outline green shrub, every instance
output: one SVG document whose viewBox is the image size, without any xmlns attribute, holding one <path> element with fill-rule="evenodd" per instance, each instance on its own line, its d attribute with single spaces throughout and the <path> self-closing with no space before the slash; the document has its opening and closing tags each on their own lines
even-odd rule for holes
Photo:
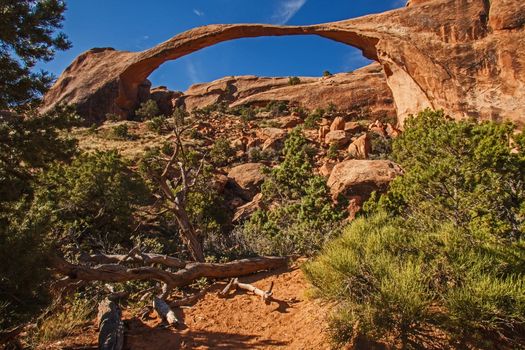
<svg viewBox="0 0 525 350">
<path fill-rule="evenodd" d="M 336 236 L 338 232 L 337 223 L 342 217 L 343 212 L 333 208 L 328 189 L 324 178 L 315 175 L 312 166 L 312 152 L 300 129 L 296 129 L 288 135 L 283 151 L 284 161 L 277 167 L 268 171 L 268 177 L 262 185 L 263 198 L 266 206 L 273 209 L 257 211 L 244 225 L 240 232 L 247 246 L 253 251 L 260 254 L 302 254 L 311 255 L 318 251 L 329 238 Z"/>
<path fill-rule="evenodd" d="M 388 159 L 392 151 L 392 145 L 393 139 L 385 137 L 377 133 L 373 132 L 368 135 L 370 139 L 370 146 L 371 150 L 369 153 L 369 159 Z"/>
<path fill-rule="evenodd" d="M 266 107 L 266 111 L 270 112 L 270 116 L 275 117 L 282 116 L 288 113 L 288 103 L 284 101 L 272 101 L 268 103 Z"/>
<path fill-rule="evenodd" d="M 300 78 L 295 76 L 296 77 L 289 77 L 289 85 L 293 86 L 295 85 L 299 85 L 301 82 Z"/>
<path fill-rule="evenodd" d="M 404 168 L 404 175 L 394 180 L 388 192 L 378 199 L 375 195 L 366 205 L 367 216 L 361 217 L 348 226 L 342 237 L 329 244 L 318 258 L 305 266 L 305 272 L 321 297 L 339 301 L 341 306 L 332 319 L 331 329 L 334 341 L 340 346 L 354 337 L 354 325 L 359 324 L 359 333 L 375 340 L 398 339 L 400 347 L 423 347 L 430 342 L 447 340 L 463 349 L 473 345 L 483 348 L 494 348 L 496 342 L 522 346 L 525 340 L 521 335 L 525 327 L 525 255 L 522 226 L 525 189 L 522 180 L 525 174 L 522 134 L 515 135 L 513 125 L 489 122 L 451 121 L 443 113 L 427 110 L 406 121 L 404 133 L 394 141 L 392 157 Z M 511 151 L 509 143 L 513 138 L 518 151 Z"/>
<path fill-rule="evenodd" d="M 112 127 L 110 131 L 110 136 L 115 139 L 118 140 L 132 140 L 137 137 L 129 132 L 129 128 L 127 124 L 119 124 L 119 125 Z"/>
<path fill-rule="evenodd" d="M 253 108 L 249 106 L 243 105 L 244 106 L 239 106 L 229 110 L 229 113 L 238 116 L 240 116 L 242 121 L 246 123 L 247 122 L 255 119 L 256 118 L 256 114 L 254 109 Z"/>
<path fill-rule="evenodd" d="M 167 130 L 168 130 L 169 126 L 169 125 L 165 116 L 156 116 L 151 119 L 147 122 L 147 126 L 149 130 L 156 133 L 161 134 Z"/>
<path fill-rule="evenodd" d="M 67 162 L 77 153 L 77 141 L 68 137 L 71 127 L 79 124 L 79 119 L 74 112 L 74 108 L 59 108 L 44 115 L 13 115 L 0 118 L 0 253 L 2 260 L 0 267 L 0 330 L 8 329 L 20 322 L 26 321 L 48 300 L 44 282 L 49 273 L 45 268 L 51 247 L 45 238 L 48 218 L 44 216 L 34 217 L 28 214 L 32 204 L 35 191 L 39 185 L 34 181 L 56 161 Z"/>
<path fill-rule="evenodd" d="M 80 245 L 85 244 L 89 247 L 93 244 L 111 246 L 116 244 L 129 242 L 130 235 L 132 231 L 133 213 L 137 205 L 148 202 L 149 194 L 141 178 L 130 169 L 129 164 L 114 151 L 84 154 L 75 159 L 70 165 L 56 164 L 39 179 L 39 184 L 30 213 L 36 218 L 45 217 L 48 221 L 49 234 L 53 241 L 66 238 L 70 242 Z"/>
<path fill-rule="evenodd" d="M 234 150 L 231 146 L 230 142 L 226 137 L 221 137 L 216 140 L 211 149 L 209 153 L 211 163 L 218 166 L 224 166 L 228 164 L 231 160 L 231 159 L 235 154 Z"/>
<path fill-rule="evenodd" d="M 116 122 L 121 120 L 124 118 L 122 118 L 118 115 L 114 113 L 107 113 L 106 116 L 106 120 L 113 122 Z"/>
<path fill-rule="evenodd" d="M 322 109 L 317 108 L 319 109 L 316 109 L 307 116 L 304 123 L 305 128 L 309 129 L 313 129 L 317 128 L 317 125 L 325 115 L 325 111 Z"/>
<path fill-rule="evenodd" d="M 324 71 L 323 72 L 323 76 L 326 77 L 330 77 L 334 75 L 330 72 L 331 71 L 326 70 Z"/>
<path fill-rule="evenodd" d="M 393 142 L 392 158 L 405 168 L 405 175 L 394 181 L 388 194 L 382 198 L 381 204 L 387 211 L 404 212 L 417 219 L 420 225 L 452 221 L 459 227 L 469 227 L 476 231 L 483 229 L 490 233 L 503 237 L 512 238 L 522 237 L 525 208 L 525 184 L 522 180 L 525 173 L 525 157 L 522 149 L 517 153 L 512 153 L 508 141 L 513 139 L 514 128 L 510 123 L 502 124 L 491 122 L 476 123 L 471 121 L 453 121 L 444 116 L 443 111 L 433 112 L 428 110 L 406 121 L 404 133 Z"/>
<path fill-rule="evenodd" d="M 254 147 L 249 150 L 248 155 L 250 161 L 253 162 L 269 161 L 272 160 L 278 156 L 273 151 L 269 150 L 262 150 L 258 147 Z"/>
<path fill-rule="evenodd" d="M 335 114 L 338 110 L 337 106 L 332 102 L 330 102 L 327 107 L 326 110 L 327 113 L 330 114 Z"/>
<path fill-rule="evenodd" d="M 328 158 L 333 160 L 338 159 L 339 155 L 339 148 L 337 144 L 333 143 L 329 146 L 329 148 L 327 152 L 327 156 Z"/>
<path fill-rule="evenodd" d="M 141 104 L 139 108 L 135 111 L 136 116 L 140 117 L 143 121 L 144 120 L 150 119 L 159 115 L 160 113 L 159 107 L 155 101 L 150 99 L 142 103 Z"/>
</svg>

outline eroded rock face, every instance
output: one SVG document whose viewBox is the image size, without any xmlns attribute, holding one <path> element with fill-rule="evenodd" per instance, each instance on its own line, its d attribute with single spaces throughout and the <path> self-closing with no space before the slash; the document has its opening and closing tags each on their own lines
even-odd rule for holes
<svg viewBox="0 0 525 350">
<path fill-rule="evenodd" d="M 328 180 L 327 184 L 330 189 L 333 198 L 336 199 L 341 195 L 347 198 L 358 196 L 366 200 L 373 191 L 385 191 L 392 180 L 403 173 L 399 165 L 387 160 L 347 160 L 336 165 L 333 169 Z"/>
<path fill-rule="evenodd" d="M 264 165 L 260 163 L 245 163 L 232 168 L 228 174 L 228 178 L 232 181 L 243 191 L 242 196 L 244 198 L 248 198 L 250 201 L 260 190 L 260 188 L 266 177 L 266 176 L 263 172 Z"/>
<path fill-rule="evenodd" d="M 331 102 L 340 110 L 355 114 L 364 113 L 372 119 L 378 119 L 396 116 L 392 94 L 387 84 L 385 75 L 380 65 L 375 63 L 351 73 L 343 73 L 321 78 L 307 77 L 299 77 L 301 83 L 294 85 L 290 85 L 288 77 L 271 78 L 267 77 L 247 76 L 227 77 L 212 82 L 193 85 L 176 101 L 176 105 L 184 105 L 189 110 L 203 108 L 213 104 L 224 102 L 233 107 L 246 104 L 264 106 L 270 101 L 284 101 L 313 110 L 317 108 L 326 108 Z"/>
<path fill-rule="evenodd" d="M 136 108 L 138 102 L 139 86 L 161 64 L 223 41 L 246 37 L 296 35 L 318 35 L 362 49 L 364 56 L 381 63 L 392 92 L 400 122 L 409 114 L 415 114 L 425 107 L 442 108 L 455 118 L 476 117 L 482 119 L 507 119 L 522 125 L 525 112 L 525 0 L 440 0 L 412 1 L 409 7 L 384 13 L 343 21 L 309 26 L 233 25 L 210 25 L 185 32 L 149 50 L 135 53 L 104 49 L 95 49 L 82 54 L 68 67 L 45 97 L 43 112 L 60 103 L 76 104 L 81 115 L 93 120 L 102 119 L 106 113 L 117 113 L 125 116 Z"/>
</svg>

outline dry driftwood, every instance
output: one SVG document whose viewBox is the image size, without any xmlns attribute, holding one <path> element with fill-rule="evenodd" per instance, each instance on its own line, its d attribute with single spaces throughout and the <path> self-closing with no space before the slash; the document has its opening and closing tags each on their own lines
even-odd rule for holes
<svg viewBox="0 0 525 350">
<path fill-rule="evenodd" d="M 114 302 L 106 298 L 99 304 L 98 315 L 98 321 L 99 333 L 98 344 L 100 350 L 120 350 L 123 348 L 124 338 L 124 333 L 123 322 L 121 319 L 121 311 L 119 306 Z"/>
<path fill-rule="evenodd" d="M 267 302 L 270 301 L 273 294 L 272 289 L 273 291 L 273 282 L 271 282 L 270 287 L 267 291 L 262 290 L 250 284 L 242 283 L 239 282 L 238 278 L 233 278 L 227 285 L 219 294 L 219 295 L 223 297 L 227 296 L 230 291 L 234 288 L 246 290 L 251 292 L 261 297 L 263 301 Z"/>
<path fill-rule="evenodd" d="M 166 284 L 168 290 L 178 287 L 189 285 L 195 280 L 201 278 L 231 278 L 249 274 L 264 270 L 268 270 L 286 266 L 287 262 L 287 258 L 283 257 L 259 257 L 254 258 L 238 260 L 227 263 L 191 263 L 186 265 L 185 268 L 175 272 L 169 272 L 153 267 L 146 267 L 128 268 L 124 266 L 115 264 L 109 264 L 92 267 L 72 264 L 61 258 L 55 258 L 53 262 L 53 269 L 58 273 L 67 276 L 72 280 L 115 282 L 122 282 L 134 280 L 154 280 L 162 282 Z"/>
<path fill-rule="evenodd" d="M 168 325 L 172 326 L 176 326 L 179 322 L 175 314 L 171 309 L 170 307 L 165 301 L 158 297 L 154 297 L 153 302 L 153 307 L 161 318 L 168 323 Z"/>
<path fill-rule="evenodd" d="M 90 255 L 85 255 L 81 257 L 81 261 L 86 262 L 90 262 L 98 264 L 120 264 L 128 262 L 133 263 L 139 263 L 145 265 L 159 264 L 167 267 L 180 268 L 184 268 L 189 262 L 173 257 L 165 255 L 148 253 L 143 253 L 133 250 L 129 253 L 120 255 L 112 255 L 99 253 Z"/>
</svg>

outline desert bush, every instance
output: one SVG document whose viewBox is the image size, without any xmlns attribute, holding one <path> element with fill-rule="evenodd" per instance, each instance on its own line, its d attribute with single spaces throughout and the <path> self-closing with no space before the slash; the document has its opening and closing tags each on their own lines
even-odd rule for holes
<svg viewBox="0 0 525 350">
<path fill-rule="evenodd" d="M 96 309 L 96 302 L 82 297 L 79 295 L 75 295 L 66 302 L 66 306 L 58 312 L 51 315 L 43 320 L 36 331 L 32 336 L 31 342 L 35 345 L 58 340 L 62 340 L 66 337 L 73 335 L 77 332 L 84 326 L 92 320 Z"/>
<path fill-rule="evenodd" d="M 331 71 L 326 70 L 324 71 L 323 72 L 323 77 L 330 77 L 334 75 L 330 72 Z"/>
<path fill-rule="evenodd" d="M 256 117 L 256 113 L 253 107 L 245 105 L 241 106 L 240 106 L 233 108 L 232 107 L 229 111 L 230 114 L 235 115 L 240 117 L 242 121 L 246 123 L 247 122 L 255 119 Z"/>
<path fill-rule="evenodd" d="M 434 112 L 427 109 L 416 117 L 407 119 L 405 126 L 406 131 L 393 142 L 392 158 L 404 167 L 405 175 L 394 181 L 388 194 L 382 197 L 380 203 L 387 211 L 410 214 L 421 225 L 452 221 L 456 226 L 476 230 L 484 229 L 493 234 L 511 239 L 522 237 L 525 201 L 525 185 L 522 180 L 525 174 L 525 159 L 522 146 L 517 151 L 512 153 L 509 143 L 514 138 L 519 145 L 519 136 L 514 136 L 514 126 L 509 123 L 502 124 L 491 122 L 453 121 L 447 118 L 442 111 Z"/>
<path fill-rule="evenodd" d="M 135 115 L 144 120 L 150 119 L 159 115 L 160 113 L 159 107 L 155 101 L 150 99 L 142 103 L 141 104 L 139 108 L 135 111 Z"/>
<path fill-rule="evenodd" d="M 330 145 L 328 150 L 327 152 L 327 156 L 328 158 L 333 160 L 338 159 L 339 155 L 339 148 L 337 144 L 334 143 Z"/>
<path fill-rule="evenodd" d="M 293 77 L 289 77 L 289 85 L 293 86 L 295 85 L 299 85 L 301 82 L 300 78 L 295 76 Z"/>
<path fill-rule="evenodd" d="M 147 122 L 147 126 L 149 130 L 158 134 L 161 134 L 167 130 L 168 130 L 169 126 L 169 125 L 165 116 L 157 116 L 152 118 Z"/>
<path fill-rule="evenodd" d="M 213 145 L 209 153 L 210 162 L 215 165 L 220 166 L 224 166 L 228 164 L 231 160 L 231 159 L 235 154 L 230 142 L 227 138 L 221 137 L 216 140 Z"/>
<path fill-rule="evenodd" d="M 284 101 L 270 101 L 266 106 L 266 111 L 270 112 L 271 117 L 276 117 L 285 115 L 289 111 L 288 107 L 288 103 Z"/>
<path fill-rule="evenodd" d="M 369 153 L 369 159 L 388 159 L 392 151 L 392 144 L 393 140 L 391 138 L 385 137 L 374 132 L 368 134 L 370 141 L 370 146 L 371 150 Z"/>
<path fill-rule="evenodd" d="M 319 109 L 316 109 L 308 115 L 305 119 L 304 123 L 304 127 L 308 129 L 313 129 L 317 128 L 317 125 L 325 115 L 325 111 L 322 109 L 317 108 Z"/>
<path fill-rule="evenodd" d="M 61 107 L 45 115 L 38 116 L 32 113 L 25 115 L 0 115 L 0 199 L 0 255 L 2 259 L 0 266 L 0 329 L 6 329 L 25 319 L 45 302 L 47 297 L 43 283 L 47 275 L 45 264 L 50 248 L 45 239 L 47 221 L 47 217 L 32 218 L 28 215 L 36 188 L 35 179 L 48 169 L 54 161 L 68 162 L 77 152 L 77 141 L 67 137 L 69 128 L 80 123 L 72 108 Z"/>
<path fill-rule="evenodd" d="M 118 115 L 119 114 L 111 113 L 107 113 L 106 116 L 106 120 L 113 122 L 116 122 L 122 120 L 123 118 Z"/>
<path fill-rule="evenodd" d="M 273 209 L 257 211 L 244 225 L 240 230 L 248 247 L 253 251 L 260 254 L 305 254 L 310 255 L 318 251 L 327 239 L 336 235 L 338 231 L 337 224 L 342 217 L 342 212 L 333 207 L 324 178 L 314 175 L 312 165 L 312 151 L 300 129 L 296 129 L 288 135 L 283 151 L 284 159 L 280 165 L 268 171 L 268 177 L 262 185 L 263 198 L 267 206 Z"/>
<path fill-rule="evenodd" d="M 61 240 L 62 244 L 70 243 L 80 246 L 85 246 L 88 250 L 94 246 L 106 248 L 116 244 L 128 243 L 132 231 L 133 213 L 137 205 L 146 203 L 149 198 L 149 194 L 145 185 L 141 178 L 131 170 L 129 164 L 115 151 L 84 154 L 76 158 L 70 165 L 56 164 L 40 177 L 35 195 L 35 200 L 29 214 L 35 218 L 47 217 L 47 228 L 53 241 Z"/>
<path fill-rule="evenodd" d="M 523 343 L 522 333 L 525 328 L 525 254 L 523 248 L 522 223 L 523 191 L 521 185 L 524 174 L 521 134 L 516 136 L 512 125 L 489 122 L 455 121 L 449 119 L 441 112 L 427 110 L 406 121 L 404 134 L 394 141 L 392 157 L 403 166 L 405 173 L 393 182 L 388 192 L 378 199 L 375 195 L 366 205 L 366 215 L 356 220 L 347 227 L 342 236 L 329 244 L 314 262 L 305 265 L 305 272 L 314 285 L 319 296 L 339 301 L 340 307 L 332 317 L 331 332 L 337 347 L 354 338 L 356 324 L 360 334 L 376 340 L 399 339 L 399 347 L 420 347 L 429 342 L 441 341 L 443 332 L 450 343 L 463 349 L 470 341 L 482 348 L 493 348 L 496 342 L 505 342 L 513 346 Z M 518 149 L 512 152 L 508 141 L 514 138 Z M 472 339 L 475 333 L 479 339 Z"/>
<path fill-rule="evenodd" d="M 129 132 L 129 128 L 127 124 L 120 124 L 115 126 L 110 129 L 110 137 L 117 140 L 132 140 L 136 138 L 137 137 Z"/>
<path fill-rule="evenodd" d="M 275 159 L 278 158 L 278 153 L 272 150 L 264 150 L 264 152 L 261 148 L 257 147 L 254 147 L 249 150 L 248 155 L 249 160 L 252 162 L 270 161 Z"/>
</svg>

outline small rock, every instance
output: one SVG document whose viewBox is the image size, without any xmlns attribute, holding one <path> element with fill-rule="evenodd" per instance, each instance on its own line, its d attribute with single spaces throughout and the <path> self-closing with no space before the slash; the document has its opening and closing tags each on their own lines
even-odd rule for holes
<svg viewBox="0 0 525 350">
<path fill-rule="evenodd" d="M 367 133 L 356 139 L 354 142 L 352 142 L 348 148 L 348 152 L 351 157 L 355 159 L 367 159 L 369 154 L 371 151 L 371 144 L 370 139 Z"/>
<path fill-rule="evenodd" d="M 325 139 L 325 143 L 330 145 L 334 144 L 339 148 L 341 148 L 345 146 L 350 140 L 350 139 L 344 130 L 337 130 L 335 131 L 331 131 L 326 134 Z"/>
<path fill-rule="evenodd" d="M 330 131 L 344 130 L 345 128 L 345 122 L 343 117 L 336 117 L 332 123 L 330 127 Z"/>
</svg>

